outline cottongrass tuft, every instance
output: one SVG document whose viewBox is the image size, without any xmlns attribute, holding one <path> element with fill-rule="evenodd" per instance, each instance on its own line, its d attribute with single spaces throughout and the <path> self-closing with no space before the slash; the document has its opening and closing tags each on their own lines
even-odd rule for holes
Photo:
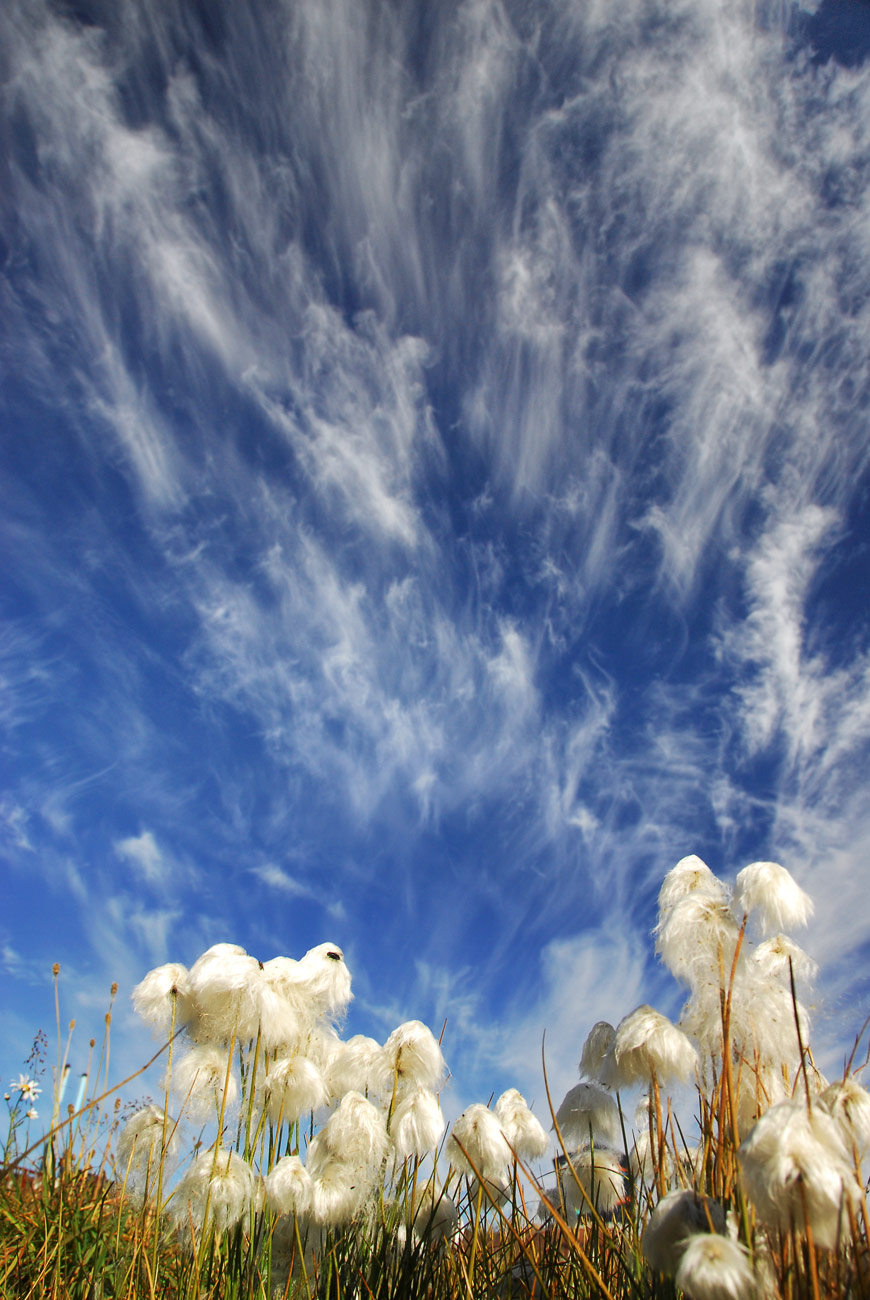
<svg viewBox="0 0 870 1300">
<path fill-rule="evenodd" d="M 191 1229 L 196 1237 L 205 1229 L 214 1228 L 219 1234 L 235 1226 L 254 1205 L 258 1179 L 249 1164 L 232 1150 L 220 1149 L 204 1152 L 194 1159 L 173 1193 L 170 1203 L 171 1217 L 181 1238 L 190 1244 Z"/>
<path fill-rule="evenodd" d="M 676 1275 L 688 1239 L 699 1233 L 724 1233 L 726 1228 L 725 1214 L 720 1203 L 691 1189 L 676 1189 L 663 1197 L 655 1207 L 644 1230 L 641 1245 L 643 1255 L 652 1268 L 668 1276 Z"/>
<path fill-rule="evenodd" d="M 696 855 L 688 855 L 680 860 L 665 876 L 658 897 L 658 908 L 660 916 L 664 916 L 672 910 L 674 906 L 690 895 L 705 898 L 721 904 L 728 902 L 728 890 L 726 885 L 714 874 L 706 863 Z"/>
<path fill-rule="evenodd" d="M 499 1180 L 512 1160 L 512 1155 L 500 1123 L 492 1111 L 480 1103 L 472 1103 L 454 1122 L 446 1147 L 447 1156 L 454 1166 L 464 1172 L 471 1174 L 477 1173 L 486 1180 Z"/>
<path fill-rule="evenodd" d="M 332 1097 L 340 1097 L 350 1090 L 365 1094 L 371 1091 L 377 1091 L 379 1068 L 381 1064 L 381 1045 L 373 1038 L 362 1035 L 356 1035 L 343 1042 L 339 1042 L 326 1071 L 326 1079 Z"/>
<path fill-rule="evenodd" d="M 615 1027 L 606 1021 L 598 1021 L 593 1026 L 583 1044 L 579 1069 L 581 1075 L 606 1087 L 611 1087 L 613 1078 L 613 1050 L 616 1033 Z"/>
<path fill-rule="evenodd" d="M 307 951 L 294 968 L 288 970 L 287 980 L 305 1000 L 315 1014 L 336 1017 L 342 1015 L 352 999 L 351 977 L 345 961 L 343 951 L 336 944 L 328 942 L 318 945 Z"/>
<path fill-rule="evenodd" d="M 623 1087 L 637 1083 L 648 1084 L 653 1074 L 659 1081 L 678 1080 L 686 1084 L 693 1076 L 699 1063 L 696 1050 L 686 1035 L 665 1016 L 645 1003 L 627 1015 L 618 1025 L 613 1050 L 616 1086 Z"/>
<path fill-rule="evenodd" d="M 316 1148 L 320 1135 L 309 1146 L 308 1165 L 311 1175 L 310 1215 L 316 1223 L 323 1226 L 339 1226 L 348 1223 L 358 1214 L 374 1188 L 379 1170 L 351 1163 L 330 1153 L 324 1145 Z"/>
<path fill-rule="evenodd" d="M 798 983 L 811 984 L 818 974 L 818 965 L 803 949 L 787 936 L 783 934 L 776 934 L 758 944 L 752 953 L 752 962 L 758 974 L 763 978 L 780 980 L 790 987 L 791 972 Z"/>
<path fill-rule="evenodd" d="M 384 1116 L 375 1105 L 359 1093 L 349 1091 L 342 1099 L 338 1107 L 321 1130 L 314 1142 L 322 1141 L 325 1151 L 360 1170 L 371 1169 L 378 1171 L 387 1154 L 389 1142 Z M 311 1159 L 312 1143 L 309 1147 L 309 1169 Z"/>
<path fill-rule="evenodd" d="M 259 962 L 238 945 L 219 943 L 211 947 L 198 958 L 188 973 L 188 993 L 194 1012 L 191 1033 L 197 1040 L 220 1044 L 236 1039 L 245 1042 L 255 1038 L 259 1027 L 259 1011 L 257 999 L 257 987 L 261 974 Z"/>
<path fill-rule="evenodd" d="M 626 1170 L 623 1153 L 603 1147 L 595 1149 L 584 1149 L 558 1161 L 557 1168 L 560 1187 L 566 1206 L 582 1216 L 590 1214 L 590 1203 L 602 1217 L 610 1217 L 626 1199 Z"/>
<path fill-rule="evenodd" d="M 390 1118 L 390 1136 L 397 1159 L 402 1160 L 414 1156 L 422 1157 L 436 1150 L 445 1129 L 445 1123 L 437 1095 L 423 1088 L 417 1088 L 399 1103 Z"/>
<path fill-rule="evenodd" d="M 239 1085 L 234 1073 L 228 1069 L 228 1058 L 225 1048 L 207 1044 L 195 1044 L 185 1053 L 173 1060 L 171 1074 L 164 1075 L 160 1085 L 165 1088 L 170 1085 L 183 1104 L 184 1112 L 188 1118 L 207 1120 L 216 1117 L 220 1111 L 234 1105 L 239 1096 Z"/>
<path fill-rule="evenodd" d="M 265 1179 L 265 1202 L 276 1214 L 294 1214 L 302 1216 L 310 1212 L 312 1201 L 312 1178 L 297 1154 L 281 1157 Z"/>
<path fill-rule="evenodd" d="M 307 1058 L 297 1055 L 273 1060 L 261 1084 L 267 1115 L 272 1122 L 295 1123 L 299 1118 L 316 1110 L 327 1103 L 330 1097 L 329 1089 L 319 1069 Z"/>
<path fill-rule="evenodd" d="M 829 1085 L 819 1095 L 819 1103 L 838 1125 L 848 1148 L 854 1147 L 861 1159 L 870 1155 L 870 1093 L 851 1075 Z"/>
<path fill-rule="evenodd" d="M 455 1203 L 443 1188 L 439 1188 L 432 1178 L 425 1184 L 416 1190 L 410 1202 L 410 1216 L 413 1232 L 418 1239 L 440 1243 L 452 1237 L 459 1227 L 459 1214 Z"/>
<path fill-rule="evenodd" d="M 174 1122 L 159 1107 L 151 1105 L 143 1108 L 131 1115 L 124 1126 L 118 1139 L 116 1165 L 120 1179 L 128 1192 L 135 1190 L 154 1190 L 161 1161 L 170 1161 L 177 1151 L 178 1143 Z"/>
<path fill-rule="evenodd" d="M 618 1106 L 612 1095 L 602 1085 L 591 1082 L 580 1082 L 567 1092 L 556 1113 L 555 1120 L 564 1143 L 570 1147 L 588 1144 L 615 1146 L 622 1140 L 622 1134 Z"/>
<path fill-rule="evenodd" d="M 746 1191 L 760 1221 L 773 1229 L 802 1231 L 809 1227 L 817 1245 L 832 1250 L 848 1226 L 847 1205 L 858 1205 L 862 1191 L 837 1124 L 819 1105 L 808 1111 L 805 1102 L 787 1100 L 776 1104 L 763 1114 L 738 1151 Z"/>
<path fill-rule="evenodd" d="M 509 1089 L 502 1094 L 495 1103 L 494 1112 L 502 1127 L 503 1133 L 518 1157 L 522 1160 L 536 1160 L 545 1155 L 550 1145 L 546 1131 L 531 1111 L 524 1097 L 515 1089 Z"/>
<path fill-rule="evenodd" d="M 754 862 L 739 872 L 734 886 L 734 910 L 737 915 L 751 914 L 757 917 L 764 933 L 769 934 L 806 925 L 814 910 L 812 900 L 800 887 L 787 869 L 774 862 Z"/>
<path fill-rule="evenodd" d="M 730 970 L 739 937 L 739 928 L 727 903 L 705 892 L 697 891 L 676 902 L 670 910 L 662 916 L 654 932 L 656 936 L 656 951 L 667 968 L 675 977 L 692 987 L 711 972 L 718 972 L 720 960 L 725 974 Z"/>
<path fill-rule="evenodd" d="M 379 1071 L 380 1089 L 386 1093 L 392 1090 L 395 1083 L 398 1088 L 423 1088 L 434 1092 L 442 1082 L 446 1071 L 446 1067 L 440 1046 L 429 1028 L 419 1020 L 412 1020 L 397 1027 L 389 1036 L 380 1052 Z"/>
<path fill-rule="evenodd" d="M 133 989 L 131 996 L 135 1012 L 159 1034 L 169 1034 L 174 1022 L 176 1030 L 190 1019 L 191 1011 L 188 1001 L 188 969 L 180 963 L 167 963 L 150 971 Z"/>
<path fill-rule="evenodd" d="M 745 1247 L 727 1237 L 705 1233 L 691 1236 L 686 1241 L 675 1279 L 678 1285 L 690 1300 L 750 1300 L 756 1291 L 756 1283 Z"/>
</svg>

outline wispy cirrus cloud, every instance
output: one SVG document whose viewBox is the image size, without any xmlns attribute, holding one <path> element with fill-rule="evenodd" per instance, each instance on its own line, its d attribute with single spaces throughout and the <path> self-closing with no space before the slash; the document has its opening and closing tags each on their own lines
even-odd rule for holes
<svg viewBox="0 0 870 1300">
<path fill-rule="evenodd" d="M 625 998 L 658 975 L 644 951 L 656 878 L 686 851 L 704 850 L 727 872 L 747 853 L 792 856 L 811 888 L 825 867 L 851 883 L 865 831 L 855 781 L 867 758 L 867 639 L 836 590 L 868 455 L 863 430 L 869 380 L 868 71 L 815 62 L 804 50 L 807 18 L 788 7 L 682 0 L 664 17 L 652 0 L 582 7 L 465 0 L 443 15 L 306 0 L 295 5 L 213 6 L 207 22 L 165 6 L 121 4 L 90 26 L 50 3 L 13 4 L 0 19 L 12 71 L 6 85 L 3 303 L 13 366 L 40 412 L 44 465 L 20 453 L 6 524 L 19 565 L 6 656 L 11 717 L 27 757 L 8 800 L 10 855 L 20 880 L 30 844 L 72 897 L 106 888 L 98 917 L 82 917 L 94 949 L 144 961 L 183 947 L 191 955 L 236 924 L 257 944 L 306 947 L 310 929 L 342 921 L 351 951 L 374 913 L 391 948 L 384 970 L 418 962 L 415 991 L 435 1015 L 454 998 L 463 1034 L 494 1005 L 529 1043 L 543 1020 L 567 1044 L 573 1015 L 557 966 L 607 1002 L 597 966 L 619 964 Z M 260 912 L 264 890 L 285 903 L 293 927 Z M 137 890 L 111 888 L 119 854 L 136 874 Z M 520 1058 L 494 1036 L 484 1050 L 503 1069 Z M 517 971 L 516 1006 L 503 986 L 506 968 Z M 834 915 L 817 932 L 833 952 Z M 145 906 L 139 886 L 170 895 Z M 191 918 L 192 885 L 206 900 Z"/>
</svg>

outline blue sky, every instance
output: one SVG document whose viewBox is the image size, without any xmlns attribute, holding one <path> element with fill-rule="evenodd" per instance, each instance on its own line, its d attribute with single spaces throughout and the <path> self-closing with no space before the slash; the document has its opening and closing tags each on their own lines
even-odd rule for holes
<svg viewBox="0 0 870 1300">
<path fill-rule="evenodd" d="M 513 1083 L 540 1101 L 541 1033 L 556 1084 L 570 1085 L 587 1028 L 646 999 L 676 1014 L 681 993 L 655 962 L 649 935 L 661 875 L 691 851 L 728 879 L 754 858 L 783 861 L 817 901 L 806 946 L 823 967 L 815 1003 L 818 1042 L 833 1066 L 868 1010 L 870 438 L 870 6 L 855 0 L 800 6 L 785 0 L 528 0 L 222 2 L 10 0 L 3 8 L 0 358 L 3 732 L 0 1071 L 17 1074 L 36 1027 L 52 1027 L 51 962 L 63 966 L 63 1015 L 97 1033 L 112 980 L 120 984 L 115 1030 L 119 1068 L 145 1059 L 151 1044 L 128 1010 L 129 989 L 150 968 L 228 939 L 264 959 L 331 940 L 345 948 L 357 995 L 346 1027 L 383 1038 L 404 1018 L 442 1026 L 458 1095 L 478 1100 Z"/>
</svg>

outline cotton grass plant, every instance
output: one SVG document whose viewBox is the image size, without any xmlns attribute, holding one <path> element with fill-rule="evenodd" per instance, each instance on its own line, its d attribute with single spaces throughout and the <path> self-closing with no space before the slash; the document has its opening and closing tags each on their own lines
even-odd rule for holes
<svg viewBox="0 0 870 1300">
<path fill-rule="evenodd" d="M 439 1039 L 417 1019 L 398 1026 L 384 1041 L 340 1035 L 352 983 L 341 948 L 326 942 L 296 959 L 281 955 L 262 962 L 234 944 L 216 944 L 188 968 L 172 962 L 146 974 L 133 993 L 133 1006 L 160 1039 L 150 1062 L 161 1060 L 160 1098 L 126 1109 L 117 1098 L 135 1082 L 109 1083 L 111 1008 L 73 1102 L 67 1102 L 69 1038 L 60 1033 L 49 1088 L 41 1038 L 25 1073 L 7 1087 L 9 1122 L 0 1192 L 0 1295 L 12 1297 L 397 1297 L 460 1300 L 482 1297 L 692 1297 L 696 1300 L 870 1296 L 865 1163 L 870 1155 L 870 1097 L 864 1083 L 863 1030 L 843 1077 L 829 1082 L 814 1068 L 803 996 L 816 968 L 789 932 L 809 919 L 810 899 L 778 863 L 753 863 L 738 874 L 733 891 L 694 856 L 678 862 L 663 882 L 654 937 L 659 957 L 687 992 L 679 1024 L 648 1005 L 630 1009 L 618 1024 L 595 1023 L 582 1046 L 579 1079 L 558 1104 L 550 1095 L 544 1115 L 536 1115 L 516 1088 L 468 1106 L 446 1133 L 441 1101 L 448 1073 Z M 44 1106 L 51 1094 L 51 1127 L 37 1142 L 30 1112 Z"/>
</svg>

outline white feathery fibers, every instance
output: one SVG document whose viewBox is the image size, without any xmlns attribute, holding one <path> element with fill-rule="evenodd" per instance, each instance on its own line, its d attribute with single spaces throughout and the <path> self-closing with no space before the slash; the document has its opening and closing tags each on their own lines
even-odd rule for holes
<svg viewBox="0 0 870 1300">
<path fill-rule="evenodd" d="M 754 914 L 758 919 L 764 932 L 769 934 L 807 924 L 814 910 L 812 900 L 800 887 L 787 869 L 774 862 L 754 862 L 737 874 L 734 890 L 734 910 L 737 915 Z"/>
<path fill-rule="evenodd" d="M 666 1017 L 645 1003 L 624 1017 L 618 1026 L 613 1051 L 617 1087 L 629 1086 L 635 1083 L 648 1083 L 653 1073 L 661 1081 L 677 1080 L 686 1083 L 694 1076 L 698 1063 L 697 1052 L 687 1036 Z"/>
<path fill-rule="evenodd" d="M 525 1099 L 517 1089 L 508 1089 L 497 1100 L 494 1107 L 494 1112 L 501 1125 L 504 1134 L 517 1156 L 522 1160 L 536 1160 L 545 1155 L 550 1145 L 548 1135 L 529 1107 Z"/>
<path fill-rule="evenodd" d="M 819 1103 L 838 1125 L 848 1148 L 854 1147 L 862 1159 L 870 1154 L 870 1093 L 852 1076 L 848 1076 L 841 1081 L 834 1082 L 826 1087 L 819 1097 Z"/>
<path fill-rule="evenodd" d="M 348 1092 L 342 1099 L 338 1107 L 318 1135 L 329 1153 L 357 1169 L 373 1169 L 379 1171 L 388 1150 L 389 1142 L 384 1115 L 366 1098 L 357 1092 Z M 309 1147 L 308 1166 L 311 1170 L 310 1158 L 313 1142 Z"/>
<path fill-rule="evenodd" d="M 654 1140 L 648 1127 L 639 1129 L 632 1141 L 629 1153 L 629 1165 L 633 1176 L 639 1183 L 650 1185 L 654 1182 L 657 1163 Z M 662 1171 L 666 1181 L 670 1179 L 673 1169 L 673 1161 L 666 1146 L 662 1153 Z"/>
<path fill-rule="evenodd" d="M 287 971 L 287 980 L 306 1000 L 315 1015 L 340 1016 L 345 1010 L 352 998 L 350 973 L 345 962 L 343 951 L 336 944 L 328 942 L 316 946 L 306 952 L 293 969 Z"/>
<path fill-rule="evenodd" d="M 755 1280 L 746 1249 L 742 1244 L 727 1237 L 708 1233 L 691 1235 L 686 1241 L 675 1279 L 678 1286 L 690 1300 L 749 1300 L 756 1292 Z"/>
<path fill-rule="evenodd" d="M 654 931 L 656 938 L 656 951 L 667 968 L 675 977 L 693 987 L 699 978 L 719 977 L 720 953 L 724 979 L 729 977 L 739 935 L 739 928 L 727 903 L 696 890 L 677 901 L 661 918 Z"/>
<path fill-rule="evenodd" d="M 450 1238 L 456 1232 L 459 1222 L 459 1215 L 455 1204 L 445 1191 L 430 1180 L 422 1188 L 418 1188 L 413 1197 L 411 1211 L 412 1226 L 414 1233 L 419 1239 L 439 1242 Z"/>
<path fill-rule="evenodd" d="M 616 1146 L 622 1141 L 622 1137 L 618 1106 L 610 1093 L 599 1084 L 591 1082 L 580 1082 L 567 1092 L 556 1113 L 556 1123 L 566 1145 L 570 1147 L 593 1143 L 597 1145 Z"/>
<path fill-rule="evenodd" d="M 486 1180 L 496 1180 L 501 1177 L 513 1158 L 501 1126 L 494 1113 L 481 1103 L 475 1103 L 466 1108 L 454 1123 L 446 1145 L 447 1156 L 451 1163 L 464 1172 L 474 1175 L 475 1171 Z"/>
<path fill-rule="evenodd" d="M 396 1157 L 401 1160 L 415 1156 L 421 1157 L 436 1150 L 444 1131 L 445 1123 L 437 1095 L 423 1088 L 417 1088 L 398 1103 L 390 1119 L 390 1135 Z"/>
<path fill-rule="evenodd" d="M 581 1075 L 600 1084 L 604 1087 L 610 1087 L 612 1082 L 613 1068 L 613 1049 L 616 1031 L 608 1021 L 600 1021 L 595 1023 L 587 1036 L 582 1049 L 579 1070 Z"/>
<path fill-rule="evenodd" d="M 341 1048 L 342 1042 L 333 1025 L 321 1018 L 314 1023 L 300 1045 L 301 1054 L 314 1063 L 326 1079 Z"/>
<path fill-rule="evenodd" d="M 818 1104 L 810 1112 L 802 1101 L 782 1101 L 770 1108 L 758 1121 L 738 1152 L 746 1191 L 759 1219 L 769 1227 L 784 1230 L 811 1227 L 816 1244 L 829 1250 L 835 1246 L 842 1230 L 848 1231 L 847 1202 L 857 1205 L 862 1192 L 838 1125 Z"/>
<path fill-rule="evenodd" d="M 264 963 L 257 985 L 256 994 L 261 1046 L 267 1051 L 291 1050 L 297 1046 L 310 1018 L 298 989 L 288 977 L 289 973 L 299 965 L 292 959 L 280 956 Z"/>
<path fill-rule="evenodd" d="M 791 1065 L 799 1059 L 798 1039 L 795 1022 L 795 1008 L 789 988 L 775 978 L 764 978 L 753 962 L 741 965 L 731 989 L 730 1016 L 730 1041 L 735 1052 L 749 1062 L 758 1061 L 761 1067 Z M 697 981 L 681 1013 L 680 1028 L 697 1043 L 705 1057 L 720 1060 L 722 1052 L 722 1019 L 720 989 L 716 979 Z M 796 1007 L 803 1043 L 808 1042 L 809 1016 L 799 1000 Z"/>
<path fill-rule="evenodd" d="M 696 1233 L 724 1234 L 726 1230 L 726 1218 L 721 1204 L 690 1189 L 679 1189 L 669 1193 L 658 1202 L 650 1216 L 642 1238 L 641 1247 L 644 1257 L 652 1268 L 669 1276 L 676 1275 L 687 1241 Z"/>
<path fill-rule="evenodd" d="M 377 1068 L 380 1089 L 385 1093 L 392 1090 L 394 1079 L 399 1086 L 422 1087 L 434 1091 L 442 1082 L 446 1071 L 446 1067 L 440 1046 L 429 1028 L 418 1020 L 412 1020 L 399 1026 L 391 1033 L 381 1049 L 380 1058 Z"/>
<path fill-rule="evenodd" d="M 225 1149 L 202 1152 L 192 1163 L 174 1191 L 170 1202 L 172 1219 L 183 1238 L 188 1237 L 191 1225 L 196 1233 L 213 1226 L 217 1232 L 226 1231 L 238 1223 L 254 1202 L 257 1179 L 251 1167 L 235 1152 Z"/>
<path fill-rule="evenodd" d="M 170 1083 L 189 1117 L 195 1119 L 217 1118 L 223 1102 L 225 1108 L 233 1105 L 238 1098 L 239 1086 L 232 1068 L 228 1071 L 228 1049 L 205 1043 L 193 1045 L 188 1051 L 174 1060 L 170 1077 L 165 1074 L 160 1084 L 164 1088 Z"/>
<path fill-rule="evenodd" d="M 326 1080 L 332 1097 L 340 1097 L 350 1090 L 365 1094 L 377 1090 L 377 1078 L 380 1059 L 381 1046 L 375 1039 L 361 1035 L 356 1035 L 346 1041 L 338 1044 L 326 1072 Z"/>
<path fill-rule="evenodd" d="M 776 980 L 748 979 L 736 981 L 732 991 L 731 1010 L 731 1037 L 734 1048 L 752 1061 L 757 1056 L 763 1064 L 782 1064 L 791 1065 L 799 1060 L 800 1055 L 795 1017 L 796 1011 L 803 1044 L 809 1041 L 809 1016 L 801 1001 L 794 1002 L 790 990 Z"/>
<path fill-rule="evenodd" d="M 787 936 L 783 934 L 777 934 L 758 944 L 751 954 L 751 962 L 761 978 L 781 980 L 790 988 L 790 963 L 796 983 L 811 983 L 819 973 L 817 963 L 802 949 Z"/>
<path fill-rule="evenodd" d="M 312 1199 L 312 1179 L 297 1154 L 280 1158 L 265 1179 L 265 1195 L 266 1203 L 275 1213 L 305 1215 L 310 1211 Z"/>
<path fill-rule="evenodd" d="M 295 1055 L 271 1061 L 262 1083 L 262 1091 L 268 1116 L 273 1123 L 285 1122 L 294 1123 L 302 1116 L 319 1108 L 329 1101 L 330 1093 L 321 1071 L 306 1057 Z"/>
<path fill-rule="evenodd" d="M 626 1191 L 624 1158 L 620 1152 L 603 1147 L 583 1150 L 558 1161 L 558 1176 L 566 1206 L 581 1215 L 590 1213 L 589 1201 L 593 1206 L 601 1216 L 611 1215 L 625 1199 Z"/>
<path fill-rule="evenodd" d="M 376 1172 L 363 1171 L 357 1166 L 329 1153 L 324 1146 L 324 1157 L 315 1160 L 316 1172 L 311 1170 L 311 1196 L 309 1212 L 316 1223 L 326 1226 L 338 1226 L 349 1222 L 358 1212 L 367 1198 L 375 1182 Z M 307 1166 L 311 1169 L 311 1147 Z"/>
<path fill-rule="evenodd" d="M 178 1144 L 174 1121 L 157 1106 L 151 1105 L 143 1108 L 131 1115 L 123 1127 L 118 1140 L 116 1165 L 120 1180 L 130 1187 L 138 1187 L 154 1180 L 161 1158 L 170 1159 L 177 1149 Z"/>
<path fill-rule="evenodd" d="M 729 892 L 727 887 L 697 855 L 688 855 L 680 860 L 665 876 L 658 897 L 658 909 L 660 918 L 667 914 L 678 902 L 692 894 L 720 903 L 728 903 Z"/>
<path fill-rule="evenodd" d="M 175 1030 L 181 1028 L 190 1017 L 191 1009 L 188 1004 L 188 969 L 180 963 L 169 963 L 151 970 L 134 988 L 131 996 L 134 1009 L 139 1016 L 161 1034 L 170 1034 L 174 1023 Z"/>
<path fill-rule="evenodd" d="M 258 989 L 262 973 L 259 962 L 237 945 L 219 943 L 210 948 L 198 958 L 188 973 L 188 993 L 195 1010 L 194 1034 L 199 1041 L 225 1043 L 234 1038 L 244 1043 L 256 1037 L 259 1024 Z"/>
</svg>

